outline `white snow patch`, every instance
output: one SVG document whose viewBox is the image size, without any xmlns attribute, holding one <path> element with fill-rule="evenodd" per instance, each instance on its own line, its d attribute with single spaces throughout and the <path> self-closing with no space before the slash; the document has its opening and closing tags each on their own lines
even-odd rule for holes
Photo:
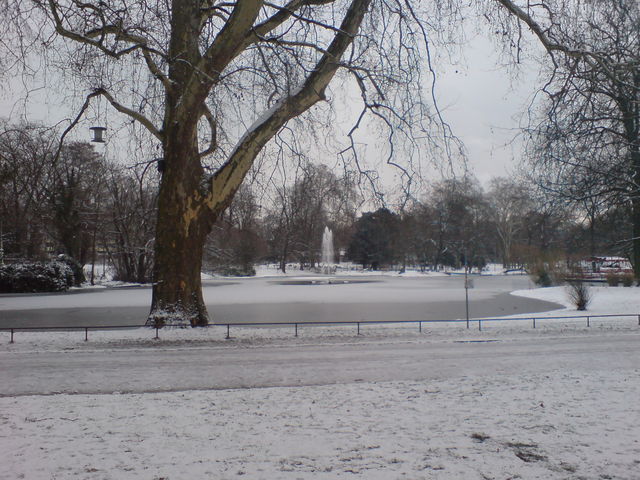
<svg viewBox="0 0 640 480">
<path fill-rule="evenodd" d="M 640 288 L 636 287 L 627 287 L 591 286 L 590 289 L 592 295 L 592 299 L 585 314 L 606 314 L 613 313 L 640 314 Z M 511 293 L 514 295 L 548 301 L 564 305 L 565 309 L 545 313 L 547 315 L 570 314 L 568 313 L 578 314 L 575 307 L 570 300 L 567 292 L 567 288 L 563 286 L 541 288 L 526 290 L 518 290 Z M 545 314 L 536 314 L 536 316 L 545 316 Z"/>
</svg>

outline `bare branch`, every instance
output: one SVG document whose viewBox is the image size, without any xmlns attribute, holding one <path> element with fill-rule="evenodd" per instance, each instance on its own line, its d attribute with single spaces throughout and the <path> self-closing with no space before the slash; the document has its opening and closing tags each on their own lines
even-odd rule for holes
<svg viewBox="0 0 640 480">
<path fill-rule="evenodd" d="M 248 34 L 244 42 L 243 48 L 247 48 L 251 44 L 263 38 L 268 34 L 294 16 L 296 11 L 305 6 L 318 5 L 327 5 L 335 2 L 335 0 L 293 0 L 284 6 L 284 7 L 270 3 L 265 3 L 265 5 L 278 10 L 273 16 L 254 27 Z"/>
<path fill-rule="evenodd" d="M 93 92 L 92 96 L 100 95 L 107 99 L 112 106 L 118 111 L 128 116 L 137 121 L 142 125 L 159 140 L 163 141 L 163 135 L 161 131 L 154 126 L 152 122 L 141 113 L 124 106 L 115 100 L 115 99 L 108 91 L 103 88 L 98 88 Z"/>
<path fill-rule="evenodd" d="M 216 211 L 220 208 L 226 206 L 241 183 L 259 151 L 287 121 L 302 113 L 324 98 L 324 92 L 340 65 L 334 60 L 341 57 L 351 43 L 372 0 L 353 0 L 343 20 L 340 30 L 315 68 L 298 91 L 278 103 L 252 126 L 239 142 L 227 161 L 214 175 L 211 182 L 211 190 L 206 200 L 208 207 Z"/>
<path fill-rule="evenodd" d="M 57 148 L 52 163 L 55 165 L 59 159 L 63 146 L 66 137 L 70 132 L 78 123 L 86 111 L 89 106 L 92 99 L 101 94 L 98 92 L 92 92 L 86 96 L 85 100 L 78 114 L 68 127 L 64 130 L 60 136 Z"/>
<path fill-rule="evenodd" d="M 56 32 L 64 37 L 79 43 L 87 44 L 100 50 L 109 57 L 118 58 L 135 51 L 146 44 L 146 39 L 141 38 L 142 42 L 133 40 L 133 37 L 127 38 L 127 35 L 116 27 L 104 25 L 102 28 L 88 32 L 87 34 L 83 34 L 70 30 L 64 26 L 63 18 L 60 14 L 58 7 L 55 0 L 48 0 L 50 11 L 54 21 Z M 135 44 L 121 50 L 116 50 L 108 48 L 104 45 L 104 40 L 107 33 L 114 33 L 117 32 L 122 38 L 131 41 Z M 79 4 L 83 8 L 87 8 L 99 12 L 95 6 L 88 4 Z M 93 39 L 98 36 L 98 40 Z"/>
<path fill-rule="evenodd" d="M 205 104 L 203 107 L 203 112 L 202 114 L 206 119 L 208 123 L 211 136 L 210 143 L 207 149 L 199 153 L 200 158 L 204 157 L 211 154 L 215 152 L 217 148 L 217 125 L 214 117 L 207 105 Z"/>
</svg>

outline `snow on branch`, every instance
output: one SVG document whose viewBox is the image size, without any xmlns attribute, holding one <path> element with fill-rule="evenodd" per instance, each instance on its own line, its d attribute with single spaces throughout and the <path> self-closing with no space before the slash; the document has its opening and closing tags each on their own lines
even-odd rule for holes
<svg viewBox="0 0 640 480">
<path fill-rule="evenodd" d="M 301 86 L 261 115 L 241 138 L 228 159 L 211 178 L 211 187 L 205 202 L 210 209 L 217 211 L 228 204 L 252 165 L 258 153 L 271 138 L 291 119 L 299 115 L 324 98 L 324 91 L 341 65 L 339 60 L 352 42 L 370 5 L 371 0 L 353 0 L 336 35 L 324 54 Z"/>
</svg>

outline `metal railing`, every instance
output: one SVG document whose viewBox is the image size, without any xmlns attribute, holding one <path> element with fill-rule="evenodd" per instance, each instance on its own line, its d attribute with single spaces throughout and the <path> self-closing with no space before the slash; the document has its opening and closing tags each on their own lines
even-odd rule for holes
<svg viewBox="0 0 640 480">
<path fill-rule="evenodd" d="M 586 321 L 586 326 L 590 327 L 593 319 L 604 318 L 636 318 L 640 327 L 640 314 L 584 314 L 580 315 L 566 316 L 538 317 L 530 316 L 513 318 L 507 317 L 468 319 L 430 320 L 375 320 L 341 321 L 295 322 L 254 322 L 220 323 L 209 325 L 205 328 L 227 327 L 225 339 L 230 339 L 231 327 L 273 327 L 294 326 L 294 336 L 298 337 L 299 326 L 357 326 L 357 335 L 361 335 L 361 325 L 404 324 L 417 324 L 419 332 L 422 333 L 422 324 L 437 323 L 465 323 L 468 330 L 474 322 L 478 324 L 478 330 L 482 331 L 483 323 L 490 322 L 502 322 L 506 321 L 513 322 L 531 322 L 533 329 L 537 328 L 537 324 L 543 320 L 575 320 L 582 319 Z M 49 326 L 27 327 L 6 327 L 0 328 L 0 332 L 10 332 L 10 343 L 14 343 L 14 336 L 16 332 L 40 331 L 85 331 L 84 341 L 89 341 L 89 331 L 144 328 L 146 325 L 106 325 L 102 326 Z M 155 331 L 155 339 L 160 340 L 159 332 L 162 327 L 152 327 L 146 327 Z"/>
</svg>

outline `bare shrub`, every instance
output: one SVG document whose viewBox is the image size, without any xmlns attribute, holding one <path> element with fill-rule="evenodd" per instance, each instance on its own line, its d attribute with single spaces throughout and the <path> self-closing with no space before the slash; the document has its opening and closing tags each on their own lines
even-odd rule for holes
<svg viewBox="0 0 640 480">
<path fill-rule="evenodd" d="M 606 281 L 609 286 L 615 287 L 619 285 L 621 280 L 620 275 L 616 272 L 608 272 L 606 275 Z"/>
<path fill-rule="evenodd" d="M 567 285 L 567 291 L 569 298 L 578 311 L 585 311 L 591 301 L 593 296 L 590 287 L 587 283 L 576 280 L 570 280 Z"/>
<path fill-rule="evenodd" d="M 634 275 L 630 273 L 626 273 L 622 275 L 621 280 L 623 286 L 626 287 L 631 287 L 634 283 Z"/>
</svg>

